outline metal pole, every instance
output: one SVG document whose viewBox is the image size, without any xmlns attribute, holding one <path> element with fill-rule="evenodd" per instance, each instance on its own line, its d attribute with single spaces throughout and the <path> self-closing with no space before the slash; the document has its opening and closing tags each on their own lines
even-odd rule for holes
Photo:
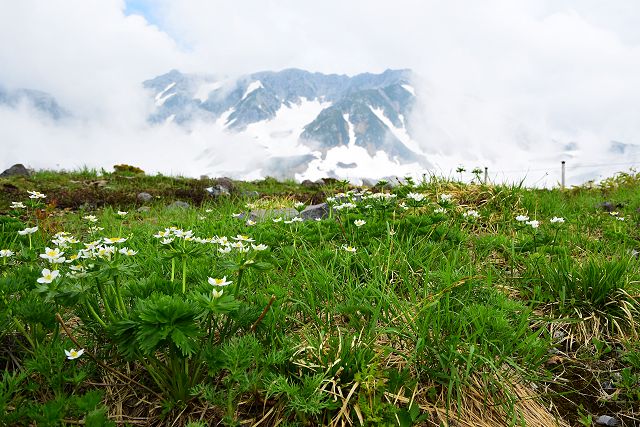
<svg viewBox="0 0 640 427">
<path fill-rule="evenodd" d="M 561 163 L 561 189 L 564 190 L 565 188 L 565 176 L 566 162 L 563 160 Z"/>
<path fill-rule="evenodd" d="M 486 185 L 488 181 L 488 167 L 484 167 L 484 185 Z"/>
</svg>

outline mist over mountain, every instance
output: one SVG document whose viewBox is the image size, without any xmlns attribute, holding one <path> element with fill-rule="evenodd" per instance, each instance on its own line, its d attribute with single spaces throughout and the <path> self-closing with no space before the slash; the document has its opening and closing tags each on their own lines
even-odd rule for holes
<svg viewBox="0 0 640 427">
<path fill-rule="evenodd" d="M 63 108 L 52 95 L 42 91 L 30 89 L 24 89 L 8 90 L 0 86 L 0 105 L 9 108 L 16 109 L 24 107 L 34 110 L 46 117 L 53 120 L 60 120 L 70 116 L 70 113 Z"/>
<path fill-rule="evenodd" d="M 230 133 L 243 135 L 256 142 L 256 149 L 264 151 L 261 174 L 311 179 L 327 176 L 340 177 L 377 177 L 399 173 L 405 168 L 428 167 L 428 162 L 418 145 L 411 137 L 410 113 L 416 99 L 415 90 L 411 84 L 412 74 L 410 70 L 388 70 L 380 74 L 363 73 L 352 77 L 343 75 L 314 73 L 296 69 L 289 69 L 278 72 L 264 71 L 230 79 L 219 79 L 211 76 L 181 73 L 177 69 L 143 83 L 155 101 L 155 108 L 148 121 L 157 124 L 172 122 L 188 128 L 195 123 L 206 123 Z M 207 150 L 201 158 L 215 157 L 215 151 Z"/>
</svg>

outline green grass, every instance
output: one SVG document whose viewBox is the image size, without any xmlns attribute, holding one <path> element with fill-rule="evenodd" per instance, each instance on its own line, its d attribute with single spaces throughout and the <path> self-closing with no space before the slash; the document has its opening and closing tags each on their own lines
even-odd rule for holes
<svg viewBox="0 0 640 427">
<path fill-rule="evenodd" d="M 640 308 L 638 215 L 640 175 L 621 174 L 596 187 L 563 191 L 465 184 L 430 177 L 422 183 L 399 185 L 373 196 L 338 181 L 311 188 L 271 179 L 248 183 L 234 182 L 232 196 L 212 198 L 204 190 L 216 181 L 116 172 L 84 170 L 65 173 L 41 171 L 28 178 L 0 179 L 0 249 L 13 252 L 0 258 L 0 425 L 113 425 L 135 419 L 154 425 L 305 425 L 580 425 L 602 414 L 614 414 L 630 426 L 640 401 L 636 386 L 640 376 L 638 317 Z M 292 208 L 295 202 L 315 203 L 334 196 L 330 219 L 289 223 L 267 220 L 251 226 L 233 215 L 253 208 Z M 59 247 L 69 262 L 53 263 L 41 256 L 47 248 Z M 155 197 L 145 211 L 136 195 L 144 190 Z M 606 200 L 620 205 L 616 217 L 598 207 Z M 85 354 L 74 360 L 65 357 L 65 350 L 82 348 Z M 538 228 L 515 219 L 520 214 L 540 221 Z M 166 208 L 176 199 L 191 203 L 188 209 Z M 45 199 L 29 199 L 28 189 L 46 193 Z M 232 283 L 217 288 L 209 282 L 223 278 Z M 44 268 L 61 274 L 45 281 Z M 21 235 L 18 231 L 37 226 L 35 234 Z M 23 202 L 27 208 L 10 208 L 11 202 Z M 123 238 L 122 242 L 105 244 L 105 238 Z M 549 223 L 553 216 L 565 218 L 565 223 Z M 464 214 L 476 210 L 478 218 Z"/>
</svg>

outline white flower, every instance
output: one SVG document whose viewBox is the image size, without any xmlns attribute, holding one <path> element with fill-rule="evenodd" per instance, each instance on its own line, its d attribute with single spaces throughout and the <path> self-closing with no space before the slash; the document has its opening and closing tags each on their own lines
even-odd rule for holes
<svg viewBox="0 0 640 427">
<path fill-rule="evenodd" d="M 611 214 L 609 215 L 614 216 L 618 216 L 619 214 L 619 212 L 615 211 L 609 213 Z"/>
<path fill-rule="evenodd" d="M 342 248 L 347 252 L 354 253 L 356 252 L 356 248 L 351 246 L 345 245 L 343 245 Z"/>
<path fill-rule="evenodd" d="M 9 257 L 15 254 L 14 252 L 8 249 L 2 249 L 4 250 L 0 250 L 0 258 L 7 257 Z"/>
<path fill-rule="evenodd" d="M 81 357 L 84 352 L 84 349 L 74 350 L 76 349 L 73 349 L 69 350 L 64 350 L 68 360 L 73 360 L 80 357 Z"/>
<path fill-rule="evenodd" d="M 65 263 L 66 259 L 65 257 L 60 257 L 50 260 L 51 263 L 56 264 L 61 264 Z"/>
<path fill-rule="evenodd" d="M 41 275 L 42 273 L 42 277 L 38 278 L 37 281 L 39 283 L 50 283 L 54 280 L 59 276 L 59 272 L 58 270 L 54 270 L 52 271 L 48 269 L 43 269 Z"/>
<path fill-rule="evenodd" d="M 327 196 L 326 201 L 328 204 L 335 203 L 336 201 L 336 197 L 328 197 Z"/>
<path fill-rule="evenodd" d="M 410 192 L 410 193 L 407 194 L 407 198 L 414 200 L 416 202 L 421 202 L 423 199 L 424 201 L 425 195 L 423 194 Z"/>
<path fill-rule="evenodd" d="M 223 294 L 224 290 L 222 289 L 218 290 L 214 289 L 212 291 L 212 296 L 215 300 L 216 299 L 220 298 Z"/>
<path fill-rule="evenodd" d="M 21 202 L 12 202 L 10 206 L 10 208 L 15 209 L 23 209 L 27 207 Z"/>
<path fill-rule="evenodd" d="M 21 235 L 26 235 L 35 233 L 38 229 L 37 225 L 36 227 L 28 228 L 23 229 L 25 230 L 18 231 L 18 234 Z"/>
<path fill-rule="evenodd" d="M 286 221 L 283 222 L 286 224 L 291 224 L 297 222 L 303 222 L 303 218 L 299 217 L 295 217 L 290 220 Z"/>
<path fill-rule="evenodd" d="M 115 247 L 111 246 L 104 246 L 97 248 L 96 256 L 103 258 L 110 258 L 115 252 Z"/>
<path fill-rule="evenodd" d="M 299 202 L 294 203 L 294 208 L 299 209 L 303 208 L 305 205 L 305 203 L 301 202 L 297 201 Z"/>
<path fill-rule="evenodd" d="M 348 209 L 355 208 L 356 206 L 355 204 L 348 202 L 349 203 L 344 203 L 340 205 L 335 206 L 334 209 L 337 210 Z"/>
<path fill-rule="evenodd" d="M 463 213 L 463 217 L 467 218 L 471 217 L 472 218 L 476 218 L 480 217 L 480 214 L 475 210 L 469 210 Z"/>
<path fill-rule="evenodd" d="M 135 251 L 126 247 L 122 247 L 118 252 L 124 255 L 128 256 L 132 256 L 137 254 L 137 251 Z"/>
<path fill-rule="evenodd" d="M 226 236 L 216 237 L 215 243 L 217 243 L 221 245 L 228 245 L 229 243 L 229 241 L 227 237 Z"/>
<path fill-rule="evenodd" d="M 515 217 L 516 221 L 523 222 L 529 221 L 529 217 L 525 215 L 519 215 Z"/>
<path fill-rule="evenodd" d="M 110 245 L 108 244 L 122 243 L 126 241 L 127 239 L 128 238 L 118 237 L 111 237 L 109 238 L 105 238 L 103 239 L 104 243 Z"/>
<path fill-rule="evenodd" d="M 209 213 L 213 212 L 213 209 L 205 209 L 205 212 L 208 213 Z"/>
<path fill-rule="evenodd" d="M 213 286 L 220 286 L 218 287 L 226 286 L 234 282 L 230 281 L 226 281 L 226 275 L 221 279 L 208 277 L 208 283 L 212 285 Z"/>
<path fill-rule="evenodd" d="M 193 237 L 193 231 L 191 230 L 187 230 L 177 229 L 173 231 L 173 234 L 178 238 L 183 238 L 185 239 Z"/>
<path fill-rule="evenodd" d="M 256 221 L 250 219 L 246 221 L 246 225 L 248 226 L 252 226 L 256 225 Z"/>
<path fill-rule="evenodd" d="M 251 247 L 256 251 L 263 251 L 267 249 L 268 247 L 268 246 L 264 244 L 260 244 L 258 245 L 251 244 Z"/>
<path fill-rule="evenodd" d="M 533 228 L 538 228 L 540 223 L 538 220 L 530 220 L 532 221 L 527 221 L 526 224 L 531 226 Z"/>
<path fill-rule="evenodd" d="M 283 218 L 281 217 L 276 218 L 272 219 L 273 222 L 276 223 L 283 221 Z"/>
<path fill-rule="evenodd" d="M 52 262 L 58 258 L 60 258 L 64 253 L 65 252 L 61 252 L 59 248 L 52 249 L 48 247 L 45 248 L 45 252 L 44 254 L 40 254 L 40 257 L 49 261 Z"/>
<path fill-rule="evenodd" d="M 234 218 L 241 218 L 243 215 L 243 213 L 233 213 L 230 215 Z"/>
<path fill-rule="evenodd" d="M 104 227 L 93 226 L 88 229 L 89 233 L 94 234 L 104 230 Z"/>
<path fill-rule="evenodd" d="M 117 211 L 117 215 L 121 216 L 122 217 L 126 216 L 129 213 L 125 211 Z"/>
<path fill-rule="evenodd" d="M 27 191 L 28 194 L 29 192 L 29 198 L 33 199 L 46 198 L 46 195 L 37 191 Z"/>
<path fill-rule="evenodd" d="M 244 241 L 249 242 L 254 242 L 255 240 L 245 235 L 238 235 L 235 237 L 233 237 L 233 240 L 240 241 L 240 242 Z"/>
<path fill-rule="evenodd" d="M 87 216 L 83 216 L 82 218 L 90 222 L 92 222 L 94 223 L 98 221 L 97 217 L 93 215 L 85 215 Z"/>
<path fill-rule="evenodd" d="M 365 222 L 367 221 L 360 219 L 358 219 L 354 221 L 354 224 L 356 227 L 360 227 L 367 223 Z"/>
<path fill-rule="evenodd" d="M 434 213 L 438 214 L 442 214 L 446 213 L 446 209 L 441 207 L 439 208 L 434 209 Z"/>
<path fill-rule="evenodd" d="M 172 237 L 170 238 L 166 238 L 161 241 L 162 244 L 166 245 L 171 244 L 174 240 L 174 238 Z"/>
<path fill-rule="evenodd" d="M 616 219 L 620 221 L 624 221 L 626 219 L 623 217 L 617 217 Z"/>
<path fill-rule="evenodd" d="M 452 195 L 448 194 L 441 194 L 439 197 L 440 201 L 443 202 L 448 202 L 452 200 Z"/>
<path fill-rule="evenodd" d="M 565 219 L 561 217 L 556 217 L 554 216 L 550 221 L 550 223 L 564 223 L 565 221 Z"/>
<path fill-rule="evenodd" d="M 232 249 L 231 246 L 224 246 L 220 248 L 218 248 L 218 252 L 223 253 L 223 254 L 230 253 Z"/>
</svg>

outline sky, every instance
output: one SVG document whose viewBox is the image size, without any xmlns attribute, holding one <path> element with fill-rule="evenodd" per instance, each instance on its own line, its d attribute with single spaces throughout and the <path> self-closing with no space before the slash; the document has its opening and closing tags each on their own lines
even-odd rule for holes
<svg viewBox="0 0 640 427">
<path fill-rule="evenodd" d="M 352 74 L 383 71 L 388 68 L 411 68 L 419 77 L 417 85 L 420 103 L 415 113 L 416 137 L 430 155 L 437 170 L 447 174 L 457 163 L 470 166 L 489 165 L 492 171 L 536 171 L 546 183 L 544 169 L 557 169 L 559 148 L 573 142 L 580 148 L 576 158 L 568 159 L 570 166 L 602 163 L 611 140 L 640 145 L 640 25 L 640 2 L 633 0 L 447 0 L 322 0 L 260 0 L 226 1 L 204 0 L 1 0 L 0 27 L 0 87 L 39 89 L 50 93 L 77 118 L 66 125 L 47 123 L 30 111 L 0 111 L 1 169 L 16 161 L 34 166 L 75 168 L 108 163 L 137 162 L 153 169 L 194 175 L 201 171 L 191 170 L 189 153 L 221 140 L 220 156 L 232 159 L 237 151 L 228 146 L 243 142 L 208 129 L 189 135 L 174 127 L 152 128 L 144 121 L 152 106 L 140 83 L 175 68 L 185 72 L 239 75 L 264 70 L 277 70 L 293 67 L 328 73 Z M 186 147 L 177 157 L 161 148 L 177 143 Z M 575 170 L 574 179 L 583 179 L 593 171 Z"/>
</svg>

